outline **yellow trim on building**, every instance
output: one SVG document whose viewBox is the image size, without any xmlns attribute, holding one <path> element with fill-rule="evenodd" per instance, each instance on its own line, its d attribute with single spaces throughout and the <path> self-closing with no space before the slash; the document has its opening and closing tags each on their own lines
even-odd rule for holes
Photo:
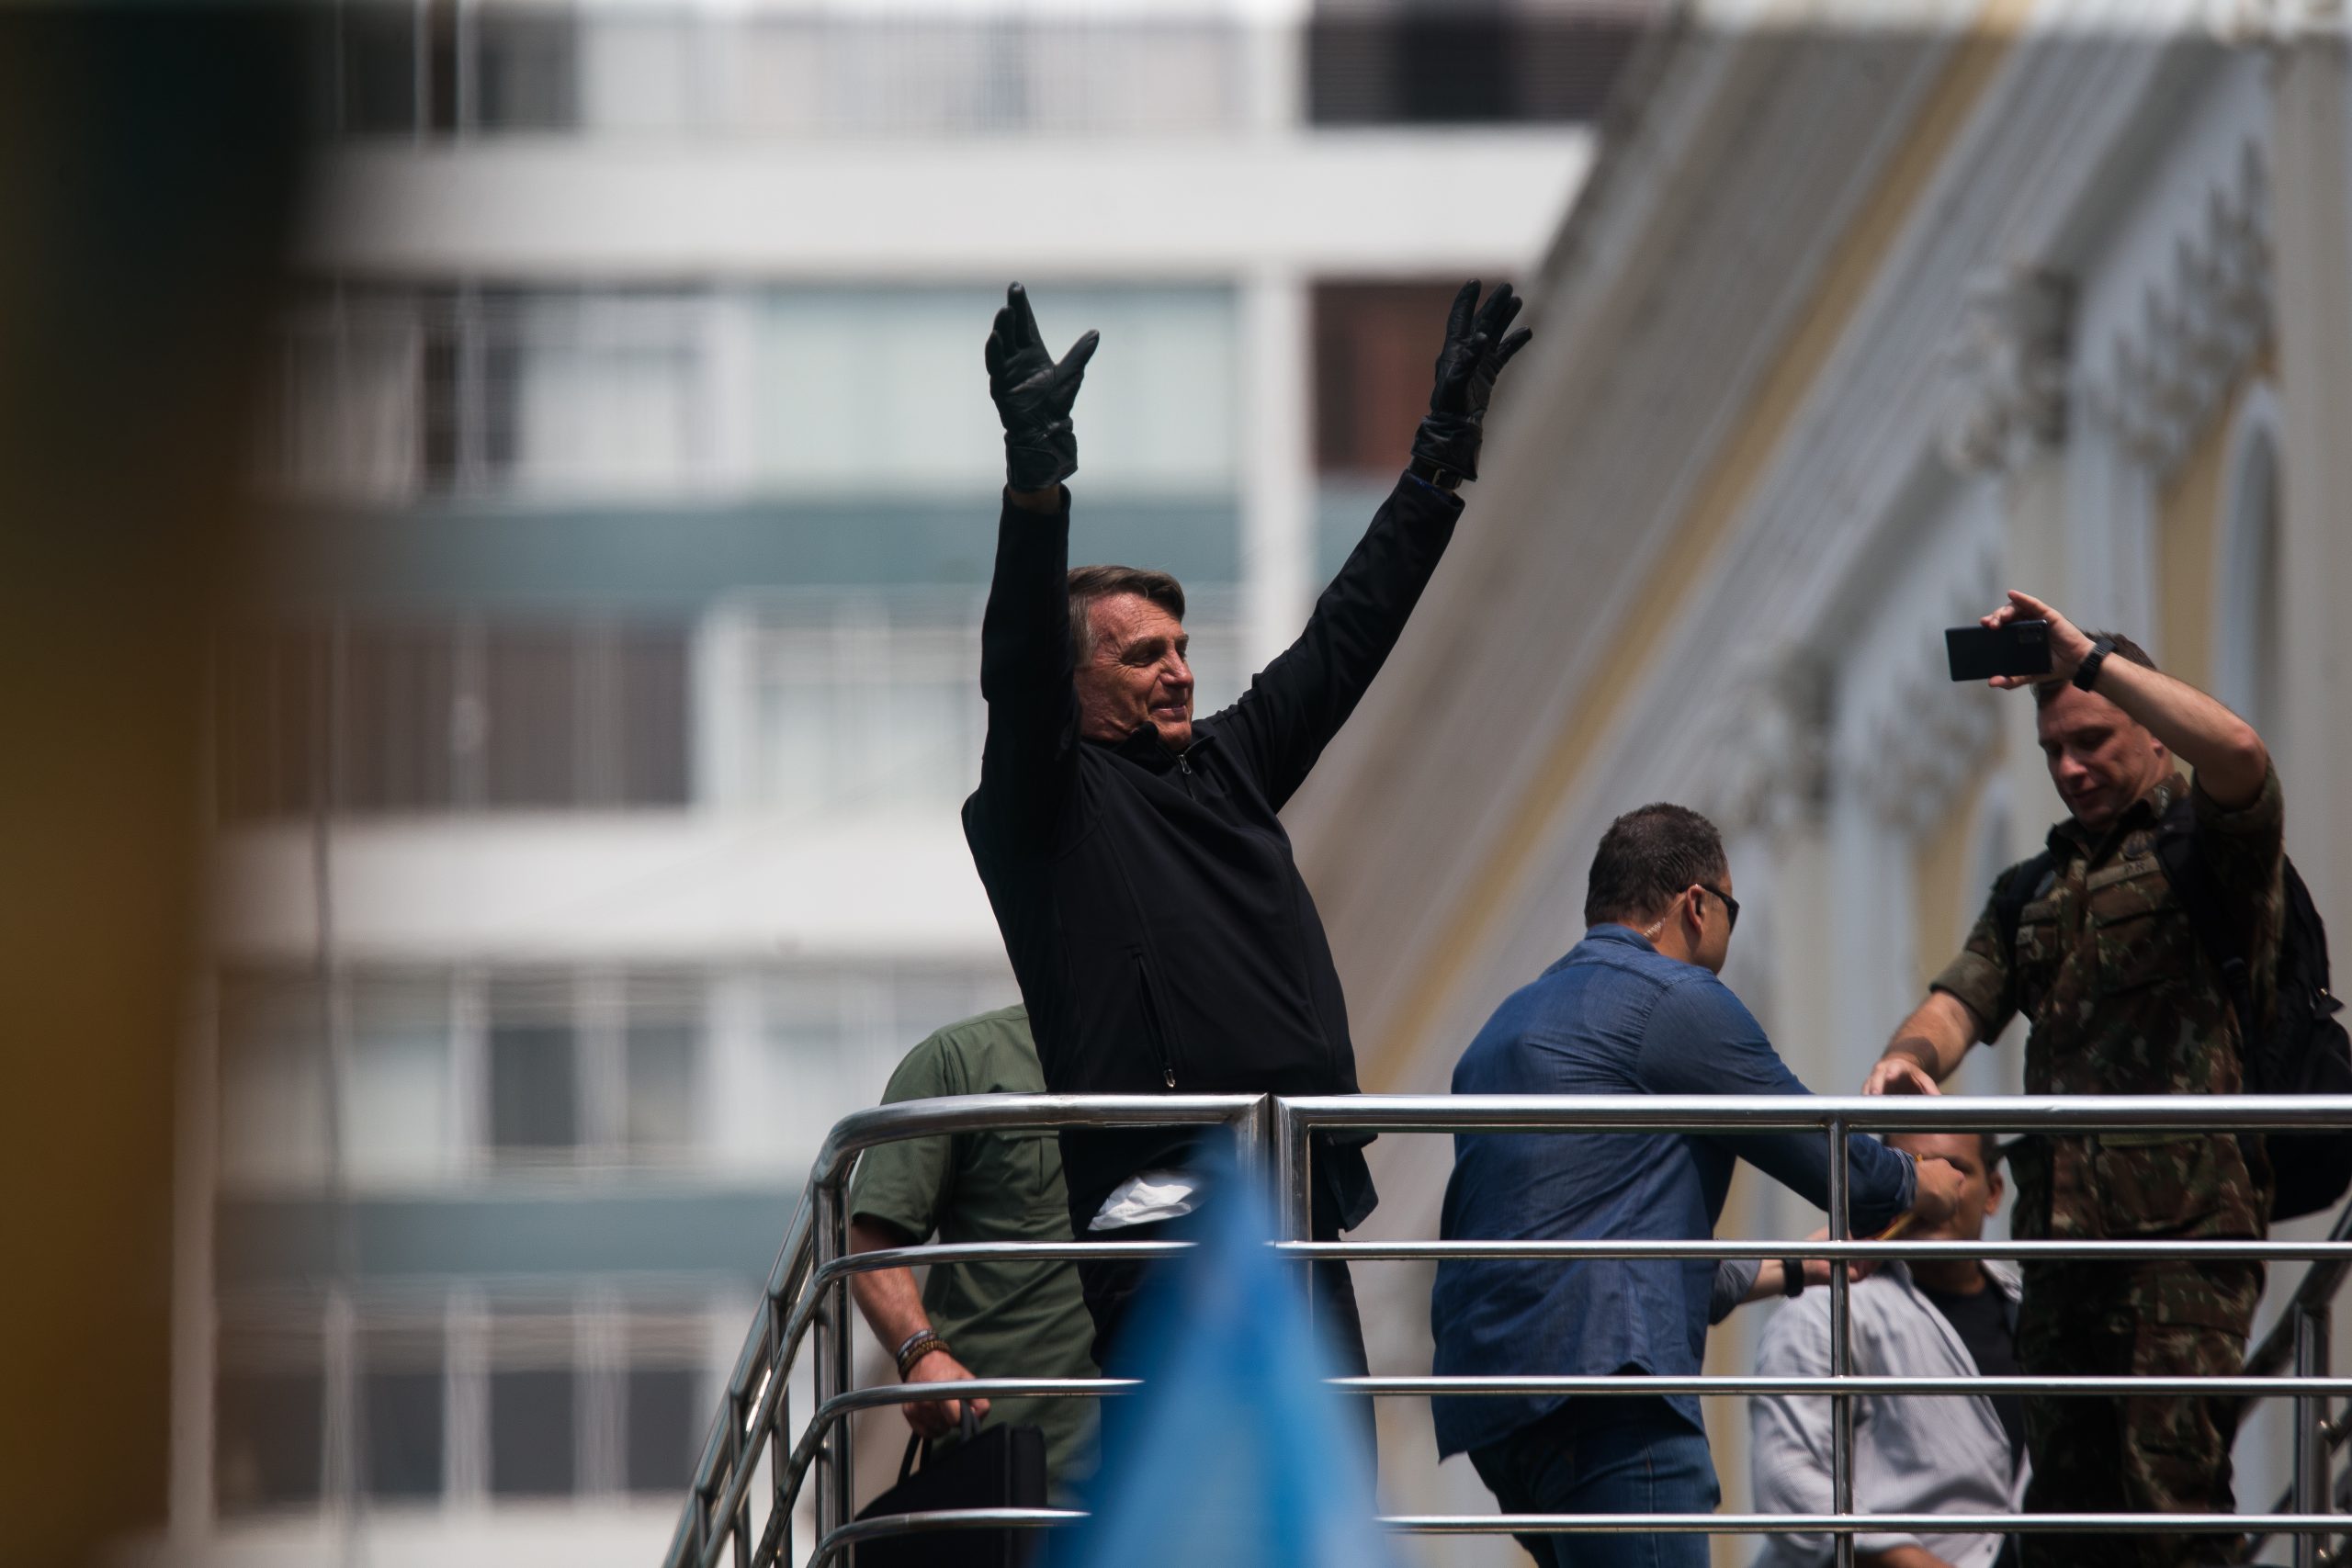
<svg viewBox="0 0 2352 1568">
<path fill-rule="evenodd" d="M 1403 1006 L 1369 1056 L 1366 1088 L 1385 1087 L 1415 1051 L 1534 866 L 1549 827 L 1616 723 L 1643 671 L 1656 660 L 1704 570 L 1718 553 L 1807 400 L 1808 394 L 2004 61 L 2034 0 L 1989 0 L 1927 96 L 1910 135 L 1893 155 L 1855 220 L 1832 250 L 1819 283 L 1740 423 L 1723 447 L 1608 643 L 1610 648 L 1471 881 Z"/>
<path fill-rule="evenodd" d="M 1984 890 L 1969 888 L 1972 852 L 1975 845 L 1985 791 L 1981 783 L 1954 803 L 1929 832 L 1913 841 L 1913 888 L 1914 976 L 1919 995 L 1925 995 L 1928 982 L 1949 964 L 1959 952 Z M 1998 768 L 1997 757 L 1984 771 L 1988 776 Z"/>
<path fill-rule="evenodd" d="M 2219 548 L 2226 496 L 2228 445 L 2249 390 L 2274 377 L 2274 353 L 2267 348 L 2241 377 L 2185 454 L 2155 499 L 2156 655 L 2168 672 L 2205 691 L 2212 690 L 2216 655 L 2215 636 L 2219 607 Z"/>
</svg>

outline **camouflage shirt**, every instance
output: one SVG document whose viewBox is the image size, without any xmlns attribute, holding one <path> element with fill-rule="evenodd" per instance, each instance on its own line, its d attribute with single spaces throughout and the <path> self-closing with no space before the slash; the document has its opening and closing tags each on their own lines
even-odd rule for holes
<svg viewBox="0 0 2352 1568">
<path fill-rule="evenodd" d="M 2269 1008 L 2281 919 L 2282 796 L 2274 769 L 2249 807 L 2228 811 L 2179 774 L 2169 774 L 2102 834 L 2068 820 L 2052 829 L 2047 841 L 2055 866 L 2021 910 L 2013 951 L 2005 941 L 1994 900 L 1988 900 L 1962 953 L 1931 984 L 1966 1005 L 1989 1041 L 2020 1010 L 2030 1020 L 2023 1084 L 2029 1094 L 2229 1094 L 2240 1089 L 2239 1027 L 2218 966 L 2201 949 L 2154 853 L 2157 822 L 2183 789 L 2190 791 L 2198 848 L 2245 929 L 2256 1008 Z M 2110 1134 L 2039 1137 L 2022 1142 L 2012 1159 L 2019 1195 L 2013 1230 L 2022 1238 L 2260 1235 L 2265 1225 L 2267 1170 L 2250 1169 L 2238 1140 L 2229 1134 Z"/>
</svg>

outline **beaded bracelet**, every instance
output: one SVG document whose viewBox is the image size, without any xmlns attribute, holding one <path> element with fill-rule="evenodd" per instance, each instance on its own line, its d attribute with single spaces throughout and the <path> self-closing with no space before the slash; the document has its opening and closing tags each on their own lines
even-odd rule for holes
<svg viewBox="0 0 2352 1568">
<path fill-rule="evenodd" d="M 927 1327 L 909 1337 L 899 1347 L 895 1357 L 899 1379 L 902 1382 L 907 1381 L 912 1366 L 933 1351 L 945 1351 L 946 1344 L 936 1332 Z"/>
</svg>

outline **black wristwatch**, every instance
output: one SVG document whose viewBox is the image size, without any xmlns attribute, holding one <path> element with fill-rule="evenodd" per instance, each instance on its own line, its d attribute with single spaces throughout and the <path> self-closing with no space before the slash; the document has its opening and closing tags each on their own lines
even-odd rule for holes
<svg viewBox="0 0 2352 1568">
<path fill-rule="evenodd" d="M 2091 692 L 2104 661 L 2113 650 L 2114 645 L 2110 638 L 2102 637 L 2094 640 L 2090 649 L 2078 665 L 2071 679 L 2071 684 L 2086 692 Z"/>
<path fill-rule="evenodd" d="M 1456 471 L 1441 467 L 1423 458 L 1416 457 L 1408 464 L 1408 471 L 1432 487 L 1449 493 L 1456 492 L 1463 476 Z"/>
<path fill-rule="evenodd" d="M 1782 1292 L 1785 1296 L 1793 1297 L 1800 1295 L 1805 1288 L 1803 1259 L 1785 1258 L 1781 1261 L 1784 1273 Z"/>
</svg>

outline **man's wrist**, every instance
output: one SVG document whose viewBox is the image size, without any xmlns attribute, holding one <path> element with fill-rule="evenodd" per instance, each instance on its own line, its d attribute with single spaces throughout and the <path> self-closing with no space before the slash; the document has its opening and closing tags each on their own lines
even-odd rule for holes
<svg viewBox="0 0 2352 1568">
<path fill-rule="evenodd" d="M 927 1326 L 907 1337 L 899 1345 L 894 1357 L 900 1382 L 906 1382 L 913 1369 L 931 1354 L 948 1350 L 945 1342 L 934 1330 Z"/>
<path fill-rule="evenodd" d="M 1891 1042 L 1884 1049 L 1882 1059 L 1897 1059 L 1910 1061 L 1932 1077 L 1937 1076 L 1940 1065 L 1939 1054 L 1931 1042 L 1921 1036 L 1902 1036 Z"/>
<path fill-rule="evenodd" d="M 1408 462 L 1408 471 L 1411 476 L 1432 488 L 1448 494 L 1455 494 L 1464 477 L 1461 473 L 1427 457 L 1417 456 Z"/>
<path fill-rule="evenodd" d="M 1020 489 L 1008 482 L 1005 491 L 1007 500 L 1015 508 L 1039 515 L 1056 515 L 1062 510 L 1064 491 L 1059 483 L 1042 489 Z"/>
<path fill-rule="evenodd" d="M 2068 677 L 2073 685 L 2086 692 L 2092 691 L 2114 646 L 2110 639 L 2101 637 L 2092 641 L 2087 649 L 2076 661 Z"/>
</svg>

